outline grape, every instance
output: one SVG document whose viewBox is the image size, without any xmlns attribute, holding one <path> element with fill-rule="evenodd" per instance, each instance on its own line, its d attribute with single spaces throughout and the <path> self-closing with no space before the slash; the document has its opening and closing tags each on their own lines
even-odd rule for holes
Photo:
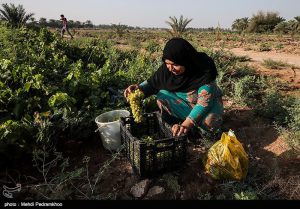
<svg viewBox="0 0 300 209">
<path fill-rule="evenodd" d="M 129 104 L 132 111 L 133 117 L 135 122 L 138 123 L 142 122 L 142 109 L 141 104 L 142 100 L 144 97 L 144 93 L 138 89 L 128 95 Z"/>
</svg>

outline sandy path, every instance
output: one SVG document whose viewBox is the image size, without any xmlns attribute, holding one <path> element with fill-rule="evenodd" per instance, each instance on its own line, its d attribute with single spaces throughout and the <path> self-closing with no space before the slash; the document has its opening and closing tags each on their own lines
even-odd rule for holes
<svg viewBox="0 0 300 209">
<path fill-rule="evenodd" d="M 239 56 L 248 56 L 253 60 L 251 61 L 263 62 L 263 60 L 270 59 L 277 61 L 281 61 L 290 64 L 300 67 L 300 56 L 298 55 L 289 54 L 283 53 L 279 53 L 272 51 L 266 52 L 248 51 L 245 50 L 241 48 L 232 48 L 234 49 L 230 49 L 230 51 Z"/>
<path fill-rule="evenodd" d="M 247 51 L 242 48 L 234 48 L 230 49 L 226 49 L 231 52 L 237 56 L 247 56 L 251 58 L 251 62 L 253 66 L 257 69 L 258 72 L 280 78 L 286 81 L 291 85 L 293 90 L 298 89 L 300 88 L 300 55 L 290 54 L 284 53 L 280 53 L 273 51 L 263 52 L 251 51 Z M 281 61 L 285 63 L 287 63 L 296 67 L 297 68 L 293 69 L 289 67 L 285 69 L 276 70 L 272 69 L 268 69 L 262 65 L 262 62 L 267 59 L 270 59 L 276 61 Z"/>
</svg>

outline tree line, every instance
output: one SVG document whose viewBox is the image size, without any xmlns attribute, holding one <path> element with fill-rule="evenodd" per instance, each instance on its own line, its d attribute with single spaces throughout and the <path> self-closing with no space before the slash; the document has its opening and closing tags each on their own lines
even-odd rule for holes
<svg viewBox="0 0 300 209">
<path fill-rule="evenodd" d="M 57 28 L 62 26 L 61 20 L 57 19 L 51 19 L 47 20 L 46 18 L 42 17 L 38 20 L 37 21 L 34 17 L 34 13 L 27 13 L 24 8 L 23 5 L 17 5 L 17 6 L 11 3 L 10 4 L 4 3 L 0 9 L 0 20 L 4 21 L 5 22 L 9 25 L 13 27 L 19 27 L 25 25 L 44 27 L 46 27 Z M 91 20 L 87 20 L 83 22 L 80 21 L 68 20 L 68 23 L 69 27 L 80 28 L 107 28 L 114 27 L 116 26 L 115 24 L 109 25 L 102 24 L 98 25 L 94 25 Z M 121 27 L 134 28 L 129 26 L 119 24 L 118 26 Z"/>
<path fill-rule="evenodd" d="M 260 33 L 271 33 L 273 32 L 285 34 L 291 34 L 300 33 L 300 16 L 293 17 L 295 18 L 291 20 L 286 20 L 282 17 L 279 16 L 279 13 L 275 12 L 267 12 L 259 11 L 258 13 L 252 16 L 252 18 L 245 17 L 234 20 L 233 24 L 232 25 L 232 30 L 239 32 Z"/>
<path fill-rule="evenodd" d="M 300 16 L 296 16 L 293 20 L 286 20 L 278 15 L 280 14 L 276 12 L 266 12 L 260 11 L 254 15 L 250 18 L 246 17 L 235 19 L 231 27 L 231 30 L 241 33 L 243 32 L 254 33 L 272 33 L 293 34 L 300 33 Z M 4 3 L 0 9 L 0 20 L 4 21 L 8 24 L 14 27 L 18 27 L 26 24 L 27 25 L 42 27 L 46 27 L 57 28 L 61 27 L 61 21 L 57 19 L 47 19 L 43 17 L 37 21 L 34 17 L 34 13 L 27 13 L 22 5 L 17 5 Z M 227 33 L 229 29 L 222 29 L 218 27 L 216 28 L 188 28 L 187 25 L 194 19 L 185 18 L 181 15 L 178 19 L 174 16 L 174 17 L 169 16 L 169 21 L 165 21 L 171 28 L 174 36 L 180 36 L 184 33 L 188 31 L 216 31 L 214 30 L 227 31 Z M 132 27 L 127 25 L 115 24 L 107 25 L 103 24 L 95 25 L 89 19 L 84 22 L 68 20 L 69 27 L 78 28 L 100 28 L 104 29 L 115 28 L 122 30 L 127 29 L 139 29 L 139 27 Z"/>
</svg>

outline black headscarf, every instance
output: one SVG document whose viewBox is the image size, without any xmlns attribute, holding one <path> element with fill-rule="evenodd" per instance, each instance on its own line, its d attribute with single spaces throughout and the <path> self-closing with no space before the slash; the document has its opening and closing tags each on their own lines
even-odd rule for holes
<svg viewBox="0 0 300 209">
<path fill-rule="evenodd" d="M 197 89 L 201 86 L 209 83 L 215 80 L 217 75 L 216 67 L 213 60 L 206 53 L 202 52 L 198 52 L 189 42 L 182 38 L 173 38 L 167 42 L 164 48 L 162 60 L 168 59 L 179 65 L 185 66 L 186 69 L 184 73 L 179 75 L 175 75 L 169 71 L 165 63 L 163 63 L 155 73 L 147 80 L 150 85 L 155 89 L 160 90 L 162 89 L 170 91 L 175 91 L 186 92 Z"/>
</svg>

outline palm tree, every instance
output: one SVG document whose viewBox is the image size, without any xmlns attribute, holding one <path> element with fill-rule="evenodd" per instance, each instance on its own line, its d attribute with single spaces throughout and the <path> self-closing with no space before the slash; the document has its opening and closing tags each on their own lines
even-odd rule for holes
<svg viewBox="0 0 300 209">
<path fill-rule="evenodd" d="M 111 25 L 114 30 L 115 30 L 118 37 L 123 37 L 123 36 L 127 31 L 128 33 L 128 26 L 126 25 L 121 25 L 120 22 L 117 26 L 117 24 L 113 24 Z"/>
<path fill-rule="evenodd" d="M 179 19 L 179 21 L 175 16 L 173 17 L 169 16 L 170 20 L 171 21 L 166 21 L 167 24 L 171 26 L 172 29 L 171 34 L 175 37 L 180 37 L 184 34 L 183 33 L 187 31 L 186 27 L 192 20 L 192 19 L 185 18 L 185 20 L 182 15 L 181 15 Z"/>
<path fill-rule="evenodd" d="M 249 22 L 248 17 L 244 17 L 244 18 L 237 19 L 233 22 L 232 27 L 232 29 L 237 31 L 240 32 L 245 31 L 247 29 Z"/>
<path fill-rule="evenodd" d="M 298 22 L 296 22 L 294 27 L 296 31 L 300 32 L 300 16 L 297 16 L 293 18 Z"/>
<path fill-rule="evenodd" d="M 15 27 L 19 27 L 25 24 L 29 20 L 33 17 L 34 13 L 32 13 L 26 14 L 26 12 L 22 5 L 15 6 L 14 4 L 10 3 L 10 5 L 7 4 L 7 3 L 3 3 L 5 4 L 2 4 L 3 9 L 0 9 L 0 19 L 3 20 L 7 21 L 11 26 Z"/>
</svg>

